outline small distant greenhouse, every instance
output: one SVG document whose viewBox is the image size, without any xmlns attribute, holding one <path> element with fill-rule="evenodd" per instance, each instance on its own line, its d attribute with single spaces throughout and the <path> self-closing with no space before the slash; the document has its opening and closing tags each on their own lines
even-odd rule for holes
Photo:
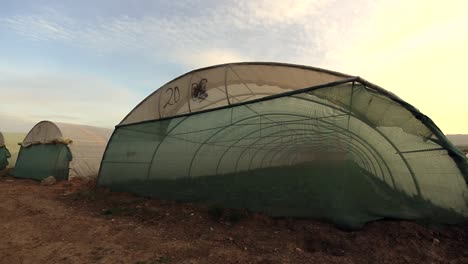
<svg viewBox="0 0 468 264">
<path fill-rule="evenodd" d="M 53 176 L 58 179 L 63 180 L 72 177 L 95 177 L 97 176 L 101 160 L 108 140 L 112 132 L 110 129 L 88 126 L 45 121 L 41 121 L 35 125 L 27 135 L 21 144 L 17 162 L 13 173 L 15 177 L 41 180 L 49 176 Z"/>
<path fill-rule="evenodd" d="M 4 170 L 8 165 L 8 158 L 12 157 L 9 151 L 6 146 L 5 140 L 3 135 L 0 131 L 0 171 Z"/>
<path fill-rule="evenodd" d="M 465 221 L 468 215 L 467 158 L 451 144 L 436 125 L 418 110 L 395 95 L 358 77 L 311 67 L 274 63 L 234 63 L 194 70 L 167 83 L 140 103 L 117 125 L 103 158 L 98 184 L 112 189 L 165 199 L 196 202 L 235 208 L 245 208 L 275 216 L 309 217 L 325 219 L 345 227 L 359 227 L 369 221 L 384 218 L 417 219 L 437 223 L 450 224 Z"/>
</svg>

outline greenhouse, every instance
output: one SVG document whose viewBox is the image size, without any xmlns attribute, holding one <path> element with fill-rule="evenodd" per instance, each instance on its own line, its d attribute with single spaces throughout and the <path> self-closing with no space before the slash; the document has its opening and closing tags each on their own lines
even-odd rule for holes
<svg viewBox="0 0 468 264">
<path fill-rule="evenodd" d="M 194 70 L 167 83 L 150 95 L 132 110 L 116 127 L 105 152 L 97 184 L 118 191 L 126 191 L 145 196 L 234 208 L 242 208 L 275 216 L 318 218 L 330 221 L 342 227 L 357 228 L 370 221 L 385 218 L 411 219 L 444 224 L 453 224 L 465 221 L 468 215 L 468 197 L 466 181 L 468 177 L 467 158 L 451 144 L 432 120 L 392 93 L 357 77 L 312 67 L 275 63 L 233 63 Z"/>
<path fill-rule="evenodd" d="M 9 157 L 10 159 L 11 155 L 7 147 L 6 146 L 5 140 L 3 135 L 0 131 L 0 171 L 4 170 L 8 165 L 9 164 L 8 159 Z"/>
<path fill-rule="evenodd" d="M 21 144 L 17 162 L 13 173 L 15 177 L 41 180 L 49 176 L 53 176 L 59 180 L 69 179 L 71 177 L 96 177 L 98 172 L 103 153 L 108 140 L 112 132 L 110 129 L 88 126 L 45 121 L 41 121 L 35 125 L 27 135 Z"/>
</svg>

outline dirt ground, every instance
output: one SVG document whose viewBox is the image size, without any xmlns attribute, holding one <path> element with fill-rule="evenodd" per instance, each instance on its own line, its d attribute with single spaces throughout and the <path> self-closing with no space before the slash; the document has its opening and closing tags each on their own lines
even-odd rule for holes
<svg viewBox="0 0 468 264">
<path fill-rule="evenodd" d="M 396 221 L 380 221 L 368 224 L 360 231 L 342 231 L 329 224 L 310 220 L 276 219 L 240 211 L 198 206 L 185 203 L 167 202 L 91 188 L 92 184 L 75 181 L 58 183 L 51 186 L 42 186 L 37 182 L 0 176 L 0 263 L 188 263 L 346 263 L 468 263 L 468 226 L 443 228 L 427 227 L 412 222 Z"/>
</svg>

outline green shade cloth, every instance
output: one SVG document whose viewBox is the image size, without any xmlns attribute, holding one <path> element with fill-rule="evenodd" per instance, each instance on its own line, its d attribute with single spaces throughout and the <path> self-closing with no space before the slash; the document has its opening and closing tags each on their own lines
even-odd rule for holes
<svg viewBox="0 0 468 264">
<path fill-rule="evenodd" d="M 104 128 L 89 126 L 74 124 L 55 122 L 45 120 L 37 123 L 29 132 L 23 140 L 21 145 L 24 147 L 37 144 L 67 144 L 68 148 L 74 158 L 69 165 L 68 177 L 86 177 L 93 178 L 97 177 L 100 164 L 107 142 L 113 130 Z"/>
<path fill-rule="evenodd" d="M 21 147 L 15 169 L 13 173 L 15 177 L 39 180 L 39 181 L 49 176 L 53 176 L 58 180 L 63 180 L 68 179 L 69 171 L 69 164 L 72 159 L 70 151 L 66 144 L 36 144 L 28 147 Z"/>
<path fill-rule="evenodd" d="M 9 164 L 8 159 L 9 157 L 10 159 L 11 155 L 9 151 L 6 147 L 7 146 L 1 146 L 0 149 L 0 170 L 1 170 L 5 169 L 8 165 Z"/>
<path fill-rule="evenodd" d="M 328 220 L 346 228 L 358 228 L 367 222 L 383 218 L 413 219 L 442 224 L 460 223 L 468 217 L 467 161 L 464 155 L 451 144 L 433 122 L 413 107 L 394 95 L 362 79 L 301 66 L 258 64 L 253 63 L 216 66 L 191 72 L 168 83 L 137 106 L 117 127 L 108 144 L 101 166 L 98 184 L 119 191 L 127 191 L 141 195 L 173 200 L 198 202 L 236 208 L 245 208 L 275 216 L 310 217 Z M 192 89 L 192 99 L 167 101 L 163 98 L 167 91 L 174 93 L 176 83 L 181 95 L 187 94 L 186 89 Z M 242 89 L 251 91 L 255 96 L 246 97 Z M 311 87 L 300 87 L 311 83 Z"/>
</svg>

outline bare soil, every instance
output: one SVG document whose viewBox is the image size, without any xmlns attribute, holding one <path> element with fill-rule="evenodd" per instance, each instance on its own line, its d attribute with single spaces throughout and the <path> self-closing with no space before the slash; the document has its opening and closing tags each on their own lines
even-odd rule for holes
<svg viewBox="0 0 468 264">
<path fill-rule="evenodd" d="M 121 193 L 112 193 L 102 189 L 94 189 L 93 184 L 79 181 L 61 182 L 51 186 L 43 186 L 34 181 L 0 177 L 0 263 L 140 263 L 256 263 L 260 264 L 281 263 L 468 263 L 468 226 L 450 227 L 430 227 L 407 221 L 379 221 L 370 223 L 358 231 L 343 231 L 329 224 L 312 220 L 276 219 L 248 212 L 149 199 Z"/>
</svg>

